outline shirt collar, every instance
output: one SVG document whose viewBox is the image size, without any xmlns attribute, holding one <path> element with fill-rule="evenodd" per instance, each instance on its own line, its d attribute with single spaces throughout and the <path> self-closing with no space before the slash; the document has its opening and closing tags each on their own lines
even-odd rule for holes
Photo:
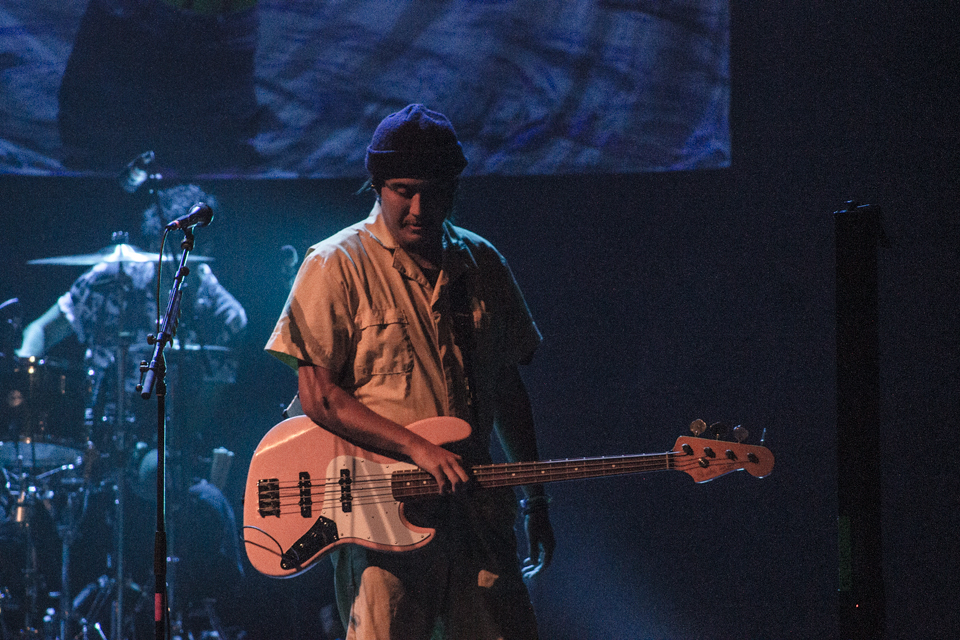
<svg viewBox="0 0 960 640">
<path fill-rule="evenodd" d="M 362 224 L 362 229 L 366 231 L 375 241 L 385 248 L 391 251 L 399 247 L 389 230 L 383 218 L 380 202 L 376 202 L 368 217 Z"/>
<path fill-rule="evenodd" d="M 476 263 L 458 230 L 450 221 L 446 219 L 444 223 L 443 244 L 443 256 L 442 269 L 447 272 L 448 279 L 453 280 L 460 276 L 466 270 L 477 267 Z M 362 224 L 362 229 L 368 233 L 370 237 L 383 247 L 394 254 L 394 266 L 403 272 L 408 270 L 401 268 L 402 262 L 395 250 L 399 249 L 404 253 L 390 232 L 383 217 L 380 203 L 376 202 L 368 217 Z M 403 256 L 409 260 L 408 255 Z"/>
</svg>

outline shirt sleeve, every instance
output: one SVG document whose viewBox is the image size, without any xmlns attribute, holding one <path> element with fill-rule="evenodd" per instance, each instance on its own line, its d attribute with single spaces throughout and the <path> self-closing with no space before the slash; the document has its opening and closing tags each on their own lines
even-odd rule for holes
<svg viewBox="0 0 960 640">
<path fill-rule="evenodd" d="M 107 264 L 102 263 L 95 266 L 76 279 L 68 291 L 61 296 L 57 302 L 59 308 L 75 333 L 80 343 L 87 344 L 94 336 L 98 321 L 102 324 L 108 324 L 108 319 L 101 317 L 105 314 L 106 302 L 106 296 L 97 288 L 103 282 L 114 277 Z"/>
<path fill-rule="evenodd" d="M 354 318 L 356 313 L 349 291 L 348 283 L 353 278 L 347 266 L 348 262 L 336 254 L 319 250 L 314 246 L 309 250 L 297 275 L 283 311 L 264 349 L 295 370 L 301 362 L 326 368 L 332 371 L 338 376 L 349 359 L 356 331 Z"/>
<path fill-rule="evenodd" d="M 511 366 L 529 363 L 542 340 L 541 336 L 511 269 L 506 260 L 494 246 L 472 234 L 469 238 L 476 243 L 472 250 L 480 272 L 480 309 L 474 309 L 475 324 L 482 327 L 490 324 L 501 366 Z"/>
<path fill-rule="evenodd" d="M 527 364 L 531 361 L 542 340 L 542 336 L 532 317 L 523 295 L 509 266 L 504 258 L 498 253 L 504 274 L 504 300 L 505 320 L 504 341 L 507 354 L 509 354 L 508 365 Z"/>
</svg>

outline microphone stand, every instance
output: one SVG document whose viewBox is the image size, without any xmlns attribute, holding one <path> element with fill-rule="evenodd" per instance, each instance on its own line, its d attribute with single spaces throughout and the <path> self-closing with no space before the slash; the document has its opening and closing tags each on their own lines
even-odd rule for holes
<svg viewBox="0 0 960 640">
<path fill-rule="evenodd" d="M 174 339 L 179 321 L 183 282 L 189 271 L 185 264 L 194 244 L 192 228 L 184 228 L 184 239 L 181 244 L 182 251 L 180 262 L 168 300 L 168 305 L 157 336 L 148 338 L 148 343 L 154 345 L 154 352 L 149 365 L 145 361 L 141 363 L 142 382 L 138 389 L 143 399 L 148 400 L 156 387 L 158 408 L 157 423 L 158 458 L 157 463 L 157 506 L 154 551 L 155 592 L 154 601 L 155 627 L 155 639 L 160 640 L 166 637 L 169 612 L 167 604 L 166 582 L 167 570 L 167 546 L 165 514 L 166 436 L 165 429 L 166 365 L 162 349 Z"/>
</svg>

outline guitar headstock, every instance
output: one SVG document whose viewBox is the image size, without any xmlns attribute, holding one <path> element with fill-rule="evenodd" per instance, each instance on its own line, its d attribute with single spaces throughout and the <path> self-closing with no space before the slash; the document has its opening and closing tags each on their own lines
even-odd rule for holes
<svg viewBox="0 0 960 640">
<path fill-rule="evenodd" d="M 725 474 L 743 469 L 755 477 L 761 478 L 771 474 L 774 464 L 774 455 L 763 445 L 748 445 L 741 442 L 748 436 L 742 427 L 736 427 L 733 431 L 738 442 L 723 441 L 719 438 L 726 433 L 727 429 L 724 425 L 718 423 L 708 428 L 718 437 L 714 438 L 690 437 L 679 437 L 672 452 L 674 468 L 685 472 L 699 483 L 706 482 Z M 691 430 L 697 437 L 708 429 L 702 420 L 696 420 L 691 425 Z"/>
</svg>

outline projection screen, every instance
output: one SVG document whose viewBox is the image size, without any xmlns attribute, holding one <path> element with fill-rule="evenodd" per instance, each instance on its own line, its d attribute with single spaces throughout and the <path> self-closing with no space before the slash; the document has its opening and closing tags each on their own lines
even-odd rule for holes
<svg viewBox="0 0 960 640">
<path fill-rule="evenodd" d="M 415 101 L 445 113 L 455 125 L 470 163 L 464 175 L 528 175 L 662 171 L 729 166 L 729 0 L 135 0 L 0 0 L 0 173 L 54 175 L 114 175 L 143 152 L 154 152 L 156 166 L 185 176 L 341 178 L 363 175 L 363 151 L 379 119 Z"/>
</svg>

